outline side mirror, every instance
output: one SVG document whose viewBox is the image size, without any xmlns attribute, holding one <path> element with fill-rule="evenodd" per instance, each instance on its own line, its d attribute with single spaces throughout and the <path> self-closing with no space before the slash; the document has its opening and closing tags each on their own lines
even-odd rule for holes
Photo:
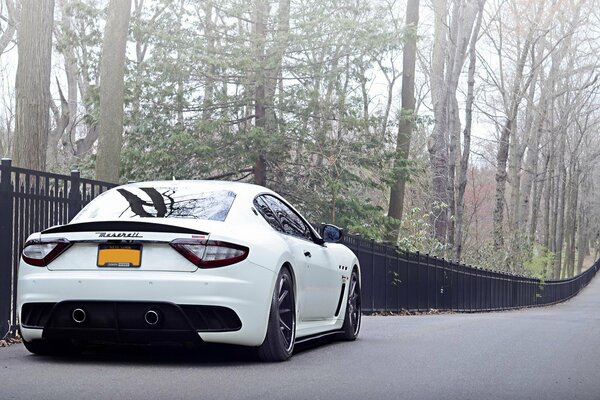
<svg viewBox="0 0 600 400">
<path fill-rule="evenodd" d="M 326 224 L 321 227 L 321 231 L 320 233 L 322 238 L 324 242 L 337 243 L 341 241 L 343 234 L 343 230 L 337 226 L 329 224 Z"/>
</svg>

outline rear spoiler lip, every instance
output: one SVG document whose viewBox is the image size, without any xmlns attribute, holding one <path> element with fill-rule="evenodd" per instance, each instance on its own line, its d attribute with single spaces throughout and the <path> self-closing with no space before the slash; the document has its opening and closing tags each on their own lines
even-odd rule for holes
<svg viewBox="0 0 600 400">
<path fill-rule="evenodd" d="M 141 232 L 164 233 L 178 233 L 204 235 L 208 235 L 207 232 L 179 226 L 167 224 L 136 221 L 100 221 L 96 222 L 86 222 L 69 224 L 52 227 L 41 232 L 41 234 L 71 233 L 74 232 L 112 232 L 116 231 L 123 232 Z"/>
</svg>

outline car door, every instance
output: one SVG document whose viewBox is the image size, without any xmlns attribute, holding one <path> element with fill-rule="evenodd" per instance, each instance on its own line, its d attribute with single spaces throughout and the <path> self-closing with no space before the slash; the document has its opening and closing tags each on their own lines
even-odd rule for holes
<svg viewBox="0 0 600 400">
<path fill-rule="evenodd" d="M 330 318 L 334 316 L 341 285 L 341 273 L 327 248 L 315 242 L 313 233 L 305 219 L 282 200 L 272 195 L 265 195 L 261 198 L 277 218 L 281 226 L 283 235 L 293 252 L 296 263 L 297 287 L 302 293 L 298 296 L 300 315 L 301 320 L 317 320 Z"/>
<path fill-rule="evenodd" d="M 312 242 L 305 246 L 305 252 L 309 252 L 308 265 L 309 271 L 307 275 L 309 294 L 311 298 L 311 302 L 307 305 L 304 316 L 304 320 L 315 320 L 333 318 L 335 313 L 342 284 L 342 276 L 341 272 L 327 247 Z"/>
</svg>

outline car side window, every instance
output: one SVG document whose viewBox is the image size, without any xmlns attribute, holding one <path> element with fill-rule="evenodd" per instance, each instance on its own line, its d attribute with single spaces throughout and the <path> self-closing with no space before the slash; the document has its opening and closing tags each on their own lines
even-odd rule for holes
<svg viewBox="0 0 600 400">
<path fill-rule="evenodd" d="M 280 232 L 284 232 L 279 221 L 271 209 L 266 203 L 261 195 L 254 200 L 254 204 L 258 211 L 269 224 L 274 229 Z"/>
<path fill-rule="evenodd" d="M 265 195 L 260 197 L 272 212 L 277 219 L 281 227 L 280 230 L 284 233 L 312 241 L 312 236 L 309 228 L 305 222 L 290 208 L 284 203 L 273 196 Z"/>
</svg>

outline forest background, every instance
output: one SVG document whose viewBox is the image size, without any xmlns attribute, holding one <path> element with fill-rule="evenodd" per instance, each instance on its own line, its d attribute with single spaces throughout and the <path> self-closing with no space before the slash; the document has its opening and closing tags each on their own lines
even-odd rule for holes
<svg viewBox="0 0 600 400">
<path fill-rule="evenodd" d="M 402 249 L 425 252 L 489 268 L 547 278 L 571 277 L 600 256 L 600 202 L 594 194 L 599 183 L 600 123 L 600 26 L 598 0 L 326 0 L 0 0 L 0 156 L 11 157 L 17 166 L 60 173 L 79 168 L 84 176 L 109 181 L 210 178 L 253 182 L 270 187 L 290 199 L 310 220 L 334 223 L 367 237 L 387 241 Z"/>
</svg>

